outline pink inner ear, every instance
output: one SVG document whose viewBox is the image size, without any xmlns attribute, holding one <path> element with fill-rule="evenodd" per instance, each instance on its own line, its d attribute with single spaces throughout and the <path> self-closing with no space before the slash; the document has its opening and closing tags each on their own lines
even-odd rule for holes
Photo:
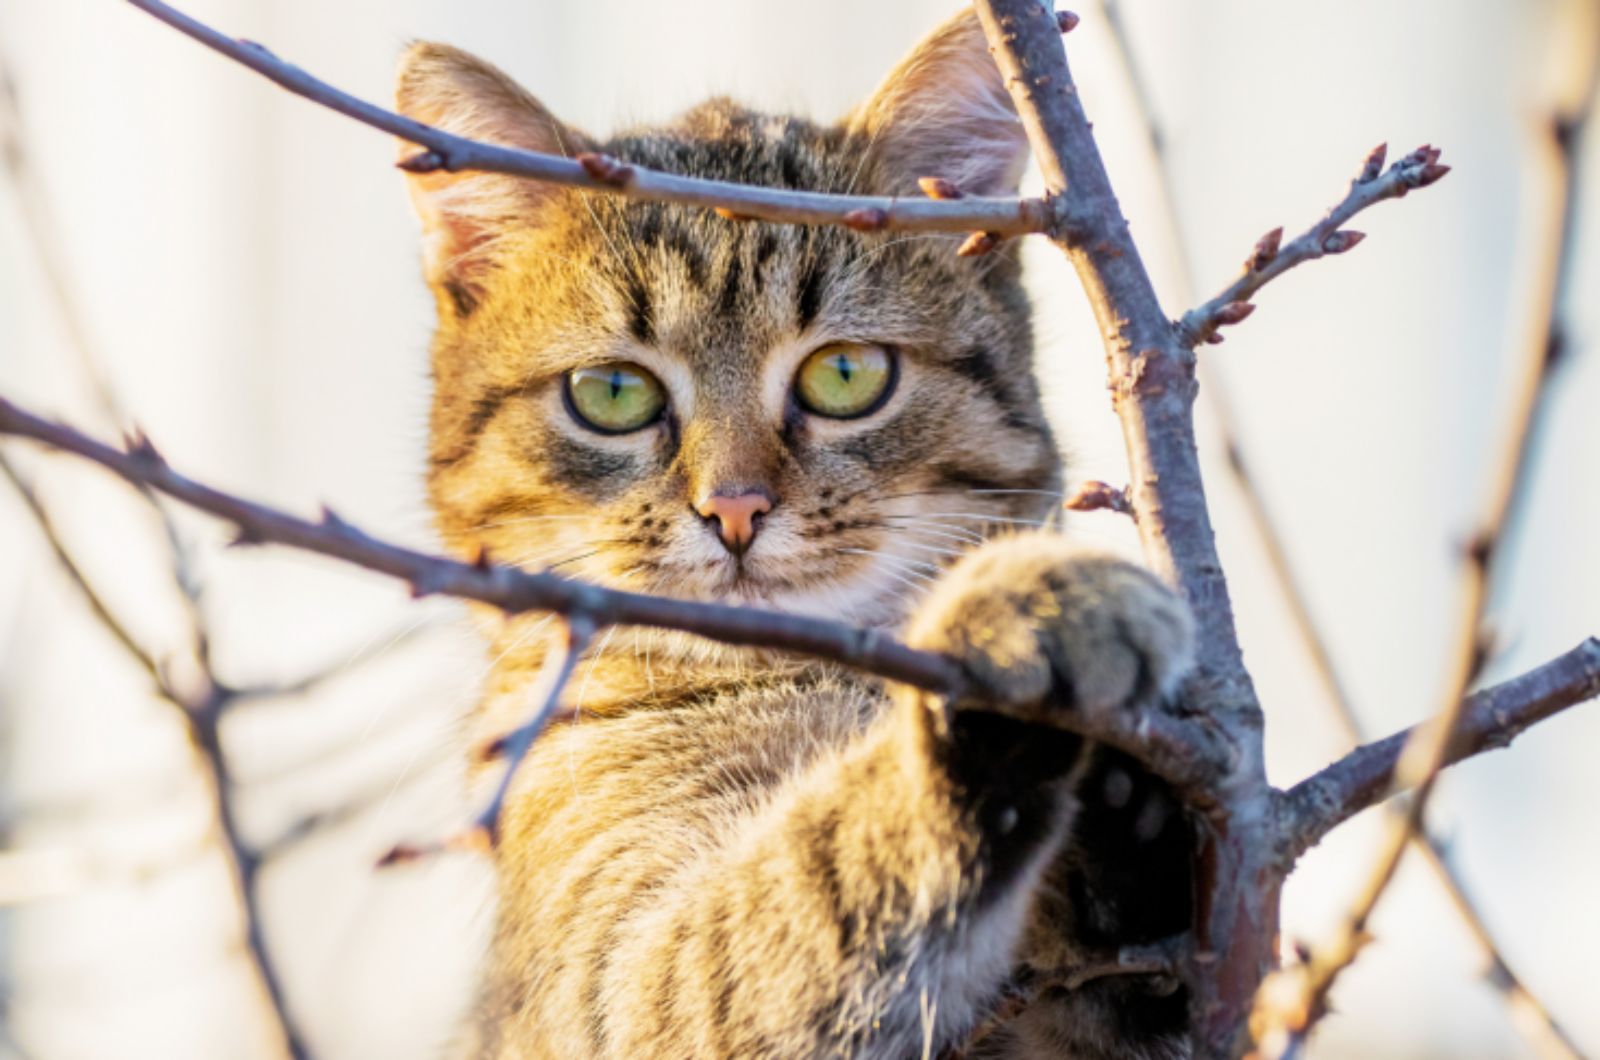
<svg viewBox="0 0 1600 1060">
<path fill-rule="evenodd" d="M 403 55 L 397 90 L 398 111 L 416 120 L 459 135 L 546 154 L 566 154 L 589 149 L 587 137 L 562 125 L 534 98 L 493 65 L 448 45 L 417 43 Z M 410 198 L 423 227 L 427 278 L 433 283 L 473 285 L 474 275 L 488 265 L 480 252 L 500 231 L 541 197 L 556 193 L 554 187 L 494 174 L 439 172 L 407 175 Z M 415 145 L 401 141 L 398 154 L 404 159 L 420 151 Z"/>
<path fill-rule="evenodd" d="M 408 188 L 413 206 L 421 224 L 428 280 L 440 283 L 451 277 L 470 279 L 473 254 L 490 236 L 492 230 L 484 218 L 468 207 L 471 192 L 461 182 L 485 178 L 480 175 L 440 173 L 408 176 Z"/>
</svg>

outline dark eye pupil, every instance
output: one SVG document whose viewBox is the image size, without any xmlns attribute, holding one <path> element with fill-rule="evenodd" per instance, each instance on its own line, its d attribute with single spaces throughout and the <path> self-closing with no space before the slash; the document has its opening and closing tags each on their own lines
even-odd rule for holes
<svg viewBox="0 0 1600 1060">
<path fill-rule="evenodd" d="M 836 369 L 844 382 L 848 383 L 853 373 L 853 367 L 849 359 L 845 355 L 839 354 L 836 360 Z"/>
<path fill-rule="evenodd" d="M 623 388 L 623 378 L 621 373 L 617 371 L 612 371 L 609 382 L 611 398 L 614 400 L 619 397 Z"/>
</svg>

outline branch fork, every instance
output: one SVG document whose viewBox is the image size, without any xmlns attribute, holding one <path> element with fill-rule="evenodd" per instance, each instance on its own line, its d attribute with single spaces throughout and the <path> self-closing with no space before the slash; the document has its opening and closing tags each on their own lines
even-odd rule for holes
<svg viewBox="0 0 1600 1060">
<path fill-rule="evenodd" d="M 1289 270 L 1308 261 L 1353 250 L 1365 237 L 1364 233 L 1342 228 L 1358 213 L 1382 201 L 1401 198 L 1414 189 L 1431 186 L 1450 172 L 1450 166 L 1439 164 L 1440 150 L 1427 144 L 1397 161 L 1384 171 L 1388 145 L 1380 144 L 1367 155 L 1345 197 L 1318 222 L 1286 245 L 1282 244 L 1283 228 L 1275 228 L 1257 241 L 1240 277 L 1211 300 L 1185 314 L 1173 324 L 1184 346 L 1222 342 L 1220 328 L 1241 322 L 1249 312 L 1252 298 L 1262 287 Z"/>
</svg>

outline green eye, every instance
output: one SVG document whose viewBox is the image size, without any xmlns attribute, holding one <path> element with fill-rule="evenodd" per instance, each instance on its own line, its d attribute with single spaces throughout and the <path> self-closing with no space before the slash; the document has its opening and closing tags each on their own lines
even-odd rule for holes
<svg viewBox="0 0 1600 1060">
<path fill-rule="evenodd" d="M 814 414 L 836 418 L 855 418 L 875 410 L 887 395 L 894 380 L 895 366 L 890 353 L 880 346 L 851 343 L 833 343 L 814 351 L 801 365 L 796 379 L 795 388 L 800 404 Z"/>
<path fill-rule="evenodd" d="M 645 427 L 657 419 L 665 405 L 665 395 L 661 384 L 643 368 L 629 363 L 618 362 L 579 368 L 566 376 L 566 393 L 570 410 L 582 424 L 603 433 L 627 433 Z"/>
</svg>

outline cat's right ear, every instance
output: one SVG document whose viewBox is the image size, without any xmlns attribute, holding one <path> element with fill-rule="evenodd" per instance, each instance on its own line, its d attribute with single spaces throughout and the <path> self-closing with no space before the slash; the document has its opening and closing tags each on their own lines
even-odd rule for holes
<svg viewBox="0 0 1600 1060">
<path fill-rule="evenodd" d="M 399 63 L 396 90 L 397 111 L 415 120 L 461 136 L 547 154 L 570 155 L 592 149 L 586 137 L 562 124 L 540 103 L 498 68 L 452 46 L 418 41 L 407 48 Z M 406 175 L 411 199 L 422 226 L 425 275 L 430 285 L 458 315 L 465 315 L 475 305 L 494 263 L 493 250 L 496 239 L 543 199 L 559 191 L 554 186 L 498 174 L 437 172 Z M 398 151 L 403 160 L 422 151 L 417 145 L 402 141 Z"/>
<path fill-rule="evenodd" d="M 870 97 L 846 118 L 846 129 L 867 140 L 880 193 L 916 194 L 920 177 L 940 177 L 969 193 L 983 195 L 1016 195 L 1028 154 L 1026 135 L 992 56 L 976 13 L 967 8 L 931 33 L 893 70 Z"/>
</svg>

